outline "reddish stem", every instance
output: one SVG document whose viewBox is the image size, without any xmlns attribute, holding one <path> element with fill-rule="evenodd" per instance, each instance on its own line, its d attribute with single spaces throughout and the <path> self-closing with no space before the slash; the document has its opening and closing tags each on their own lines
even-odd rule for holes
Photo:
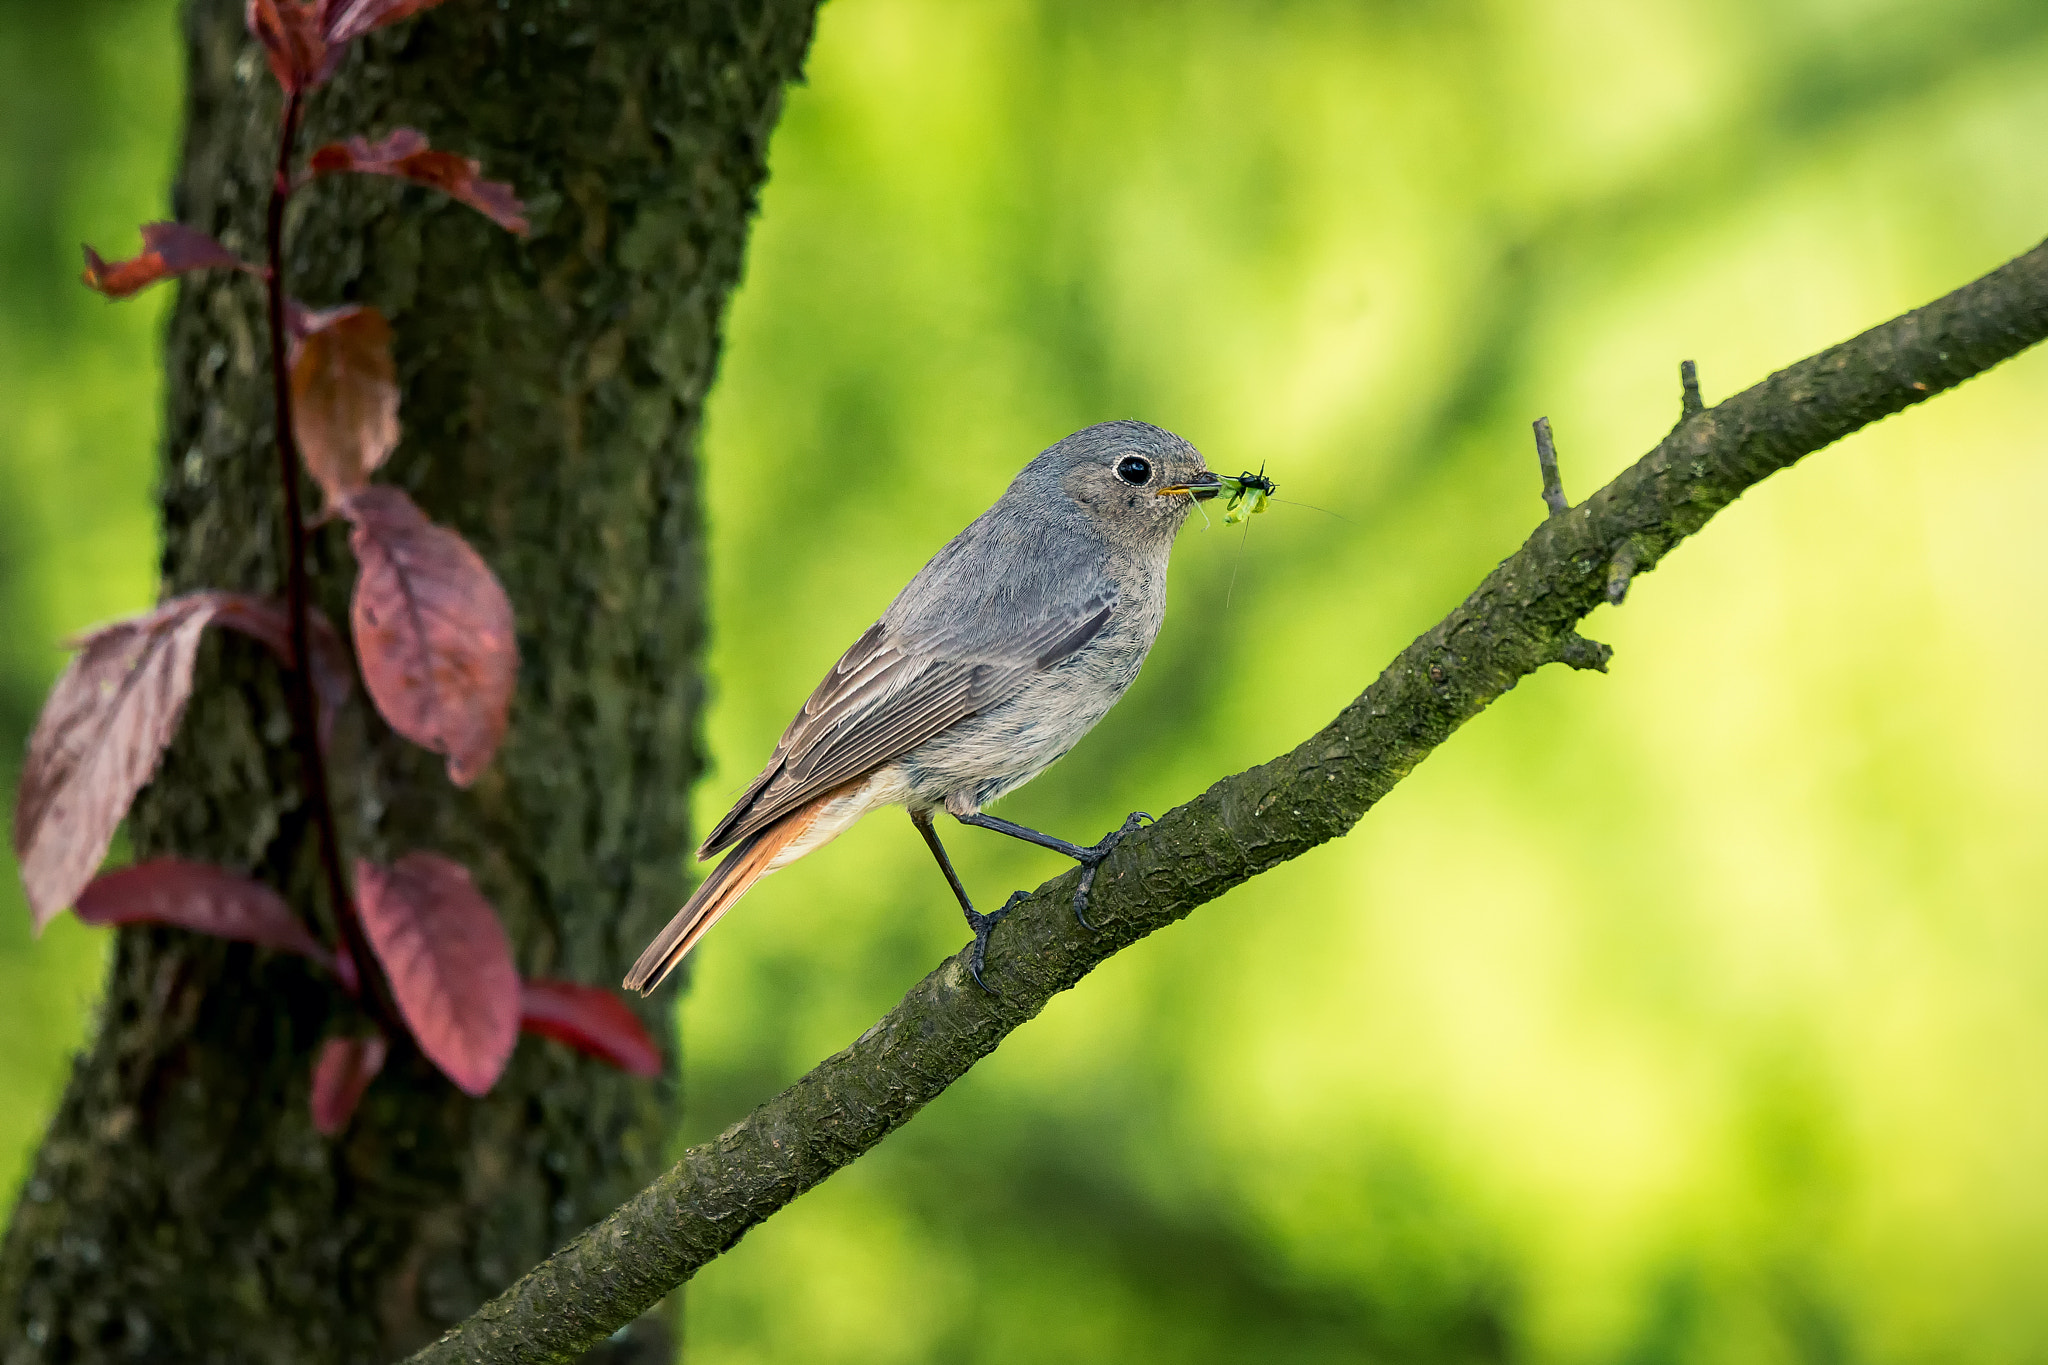
<svg viewBox="0 0 2048 1365">
<path fill-rule="evenodd" d="M 314 815 L 321 864 L 338 929 L 355 964 L 371 1009 L 394 1037 L 406 1036 L 384 977 L 366 937 L 342 866 L 340 842 L 317 723 L 317 707 L 310 666 L 310 582 L 306 563 L 307 533 L 300 497 L 299 456 L 293 425 L 287 350 L 286 297 L 283 268 L 284 212 L 292 191 L 291 162 L 303 115 L 303 92 L 287 92 L 266 222 L 267 294 L 276 448 L 287 535 L 286 574 L 289 629 L 293 666 L 288 670 L 286 691 L 308 800 Z"/>
</svg>

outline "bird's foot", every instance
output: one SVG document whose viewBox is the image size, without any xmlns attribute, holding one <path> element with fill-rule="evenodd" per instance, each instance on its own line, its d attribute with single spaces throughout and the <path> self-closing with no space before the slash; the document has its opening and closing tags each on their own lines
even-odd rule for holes
<svg viewBox="0 0 2048 1365">
<path fill-rule="evenodd" d="M 1078 922 L 1092 933 L 1096 927 L 1085 915 L 1086 907 L 1099 866 L 1106 860 L 1123 839 L 1155 817 L 1146 812 L 1133 811 L 1120 826 L 1094 845 L 1081 851 L 1076 855 L 1082 866 L 1082 874 L 1073 897 L 1073 911 Z"/>
<path fill-rule="evenodd" d="M 1001 993 L 988 985 L 982 975 L 989 938 L 996 926 L 1008 916 L 1017 903 L 1028 896 L 1028 892 L 1020 890 L 1012 895 L 1001 908 L 990 914 L 982 914 L 967 908 L 965 914 L 974 935 L 969 954 L 968 969 L 976 984 L 989 996 L 1000 997 Z"/>
</svg>

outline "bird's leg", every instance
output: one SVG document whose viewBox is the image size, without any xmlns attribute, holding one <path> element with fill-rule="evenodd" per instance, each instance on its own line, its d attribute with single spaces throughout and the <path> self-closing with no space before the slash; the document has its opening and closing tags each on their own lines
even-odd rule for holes
<svg viewBox="0 0 2048 1365">
<path fill-rule="evenodd" d="M 1148 812 L 1136 811 L 1130 814 L 1120 826 L 1094 845 L 1084 847 L 1000 818 L 981 813 L 957 817 L 962 823 L 1002 833 L 1060 853 L 1079 862 L 1083 870 L 1073 898 L 1073 911 L 1077 920 L 1092 932 L 1095 927 L 1086 917 L 1085 910 L 1098 868 L 1123 839 L 1153 817 Z"/>
<path fill-rule="evenodd" d="M 1018 891 L 994 914 L 980 914 L 975 910 L 936 833 L 930 813 L 912 810 L 909 816 L 930 848 L 956 897 L 974 935 L 969 961 L 969 971 L 978 986 L 993 997 L 1001 995 L 986 984 L 982 974 L 988 940 L 995 926 L 1008 915 L 1015 903 L 1028 893 Z"/>
</svg>

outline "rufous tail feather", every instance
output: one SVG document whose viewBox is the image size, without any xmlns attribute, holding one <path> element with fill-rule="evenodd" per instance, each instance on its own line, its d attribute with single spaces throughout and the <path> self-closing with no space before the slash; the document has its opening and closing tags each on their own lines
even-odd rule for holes
<svg viewBox="0 0 2048 1365">
<path fill-rule="evenodd" d="M 716 922 L 740 900 L 784 848 L 804 834 L 831 799 L 841 793 L 834 791 L 790 812 L 787 816 L 738 844 L 702 882 L 684 906 L 646 948 L 624 980 L 624 988 L 648 994 L 658 987 Z"/>
</svg>

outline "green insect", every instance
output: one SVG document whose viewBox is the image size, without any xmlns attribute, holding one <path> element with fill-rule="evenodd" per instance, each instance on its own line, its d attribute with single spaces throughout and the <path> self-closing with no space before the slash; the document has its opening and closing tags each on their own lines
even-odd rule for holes
<svg viewBox="0 0 2048 1365">
<path fill-rule="evenodd" d="M 1247 471 L 1238 476 L 1218 476 L 1226 497 L 1223 519 L 1227 525 L 1248 521 L 1251 516 L 1265 510 L 1268 500 L 1277 490 L 1277 484 L 1264 476 L 1263 465 L 1258 475 Z"/>
</svg>

